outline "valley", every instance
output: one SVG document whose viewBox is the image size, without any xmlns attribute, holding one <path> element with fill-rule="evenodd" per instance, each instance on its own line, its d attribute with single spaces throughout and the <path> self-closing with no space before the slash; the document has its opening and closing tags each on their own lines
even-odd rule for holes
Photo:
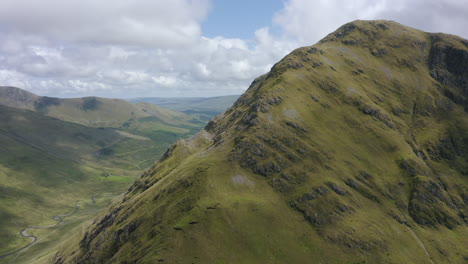
<svg viewBox="0 0 468 264">
<path fill-rule="evenodd" d="M 0 143 L 2 147 L 0 154 L 0 234 L 0 263 L 28 263 L 28 259 L 41 249 L 57 245 L 69 236 L 68 231 L 69 219 L 74 219 L 73 228 L 77 228 L 83 223 L 89 221 L 111 201 L 110 196 L 120 195 L 143 171 L 151 166 L 165 151 L 176 140 L 194 135 L 206 122 L 197 117 L 165 109 L 149 103 L 132 104 L 122 100 L 95 98 L 95 107 L 90 107 L 89 99 L 64 99 L 40 97 L 14 87 L 0 87 Z M 104 201 L 96 204 L 95 196 Z M 55 240 L 46 240 L 53 236 Z"/>
</svg>

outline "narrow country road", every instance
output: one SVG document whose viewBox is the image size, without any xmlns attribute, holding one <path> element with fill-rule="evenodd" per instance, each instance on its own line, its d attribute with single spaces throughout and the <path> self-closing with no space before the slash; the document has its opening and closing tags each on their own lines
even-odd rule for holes
<svg viewBox="0 0 468 264">
<path fill-rule="evenodd" d="M 58 221 L 55 223 L 50 225 L 38 227 L 34 226 L 32 227 L 28 227 L 22 230 L 20 233 L 23 237 L 31 238 L 31 242 L 23 247 L 9 253 L 2 255 L 0 255 L 0 259 L 2 259 L 20 252 L 30 247 L 35 244 L 38 240 L 36 236 L 28 234 L 28 231 L 34 229 L 45 229 L 53 227 L 59 225 L 62 221 L 63 223 L 63 218 L 66 217 L 70 216 L 78 212 L 80 208 L 79 201 L 80 203 L 79 199 L 75 204 L 74 210 L 68 214 L 53 216 L 52 219 Z M 108 197 L 112 197 L 120 195 L 118 194 L 109 194 L 107 195 L 93 196 L 90 198 L 91 202 L 91 206 L 96 204 L 96 198 Z"/>
<path fill-rule="evenodd" d="M 37 242 L 37 237 L 33 235 L 28 234 L 28 231 L 32 229 L 45 229 L 53 227 L 59 224 L 63 221 L 63 217 L 67 217 L 72 215 L 76 213 L 79 209 L 80 208 L 79 203 L 79 201 L 76 201 L 74 210 L 70 213 L 62 215 L 53 216 L 52 219 L 58 221 L 55 223 L 50 225 L 38 227 L 28 227 L 22 230 L 20 233 L 23 237 L 27 237 L 31 239 L 31 242 L 25 246 L 12 252 L 2 255 L 0 255 L 0 259 L 13 255 L 31 246 Z"/>
</svg>

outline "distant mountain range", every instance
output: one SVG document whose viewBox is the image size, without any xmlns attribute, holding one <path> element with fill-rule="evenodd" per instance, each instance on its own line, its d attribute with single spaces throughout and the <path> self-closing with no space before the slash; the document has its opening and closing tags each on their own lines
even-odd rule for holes
<svg viewBox="0 0 468 264">
<path fill-rule="evenodd" d="M 164 108 L 189 114 L 198 114 L 206 117 L 210 119 L 217 115 L 221 113 L 229 107 L 233 105 L 235 101 L 239 98 L 239 95 L 228 95 L 230 96 L 208 97 L 200 97 L 178 98 L 166 98 L 150 97 L 138 98 L 130 99 L 129 101 L 137 103 L 138 102 L 143 102 L 155 104 Z"/>
<path fill-rule="evenodd" d="M 43 96 L 38 96 L 15 87 L 0 87 L 0 104 L 12 107 L 34 111 L 63 120 L 95 127 L 121 127 L 128 121 L 151 117 L 156 117 L 164 122 L 185 121 L 193 118 L 181 113 L 162 108 L 152 103 L 131 103 L 125 100 L 94 97 L 73 98 L 67 99 L 58 98 Z"/>
</svg>

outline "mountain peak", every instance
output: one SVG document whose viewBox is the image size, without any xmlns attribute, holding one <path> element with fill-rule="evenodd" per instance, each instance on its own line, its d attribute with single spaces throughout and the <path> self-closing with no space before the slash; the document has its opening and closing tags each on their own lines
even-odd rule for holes
<svg viewBox="0 0 468 264">
<path fill-rule="evenodd" d="M 467 76 L 468 51 L 466 40 L 450 35 L 425 33 L 390 21 L 354 21 L 340 28 L 315 45 L 297 49 L 273 66 L 270 72 L 258 78 L 230 109 L 210 122 L 203 131 L 190 140 L 179 142 L 168 150 L 162 159 L 136 181 L 120 202 L 114 205 L 86 231 L 79 244 L 71 245 L 56 256 L 55 263 L 104 262 L 175 263 L 179 262 L 222 263 L 307 263 L 311 260 L 324 263 L 366 262 L 375 263 L 462 263 L 468 256 L 466 248 L 468 199 L 467 194 L 468 153 Z"/>
<path fill-rule="evenodd" d="M 0 104 L 18 108 L 27 109 L 32 110 L 34 102 L 40 97 L 29 92 L 16 87 L 8 86 L 0 86 Z"/>
</svg>

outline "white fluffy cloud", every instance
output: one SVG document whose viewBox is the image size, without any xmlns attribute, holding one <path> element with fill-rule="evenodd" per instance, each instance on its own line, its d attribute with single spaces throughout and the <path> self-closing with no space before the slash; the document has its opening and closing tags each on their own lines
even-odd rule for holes
<svg viewBox="0 0 468 264">
<path fill-rule="evenodd" d="M 301 45 L 311 45 L 343 24 L 356 19 L 391 19 L 407 25 L 429 31 L 442 31 L 467 37 L 468 11 L 468 0 L 315 0 L 289 0 L 284 2 L 284 8 L 272 17 L 272 25 L 252 32 L 252 40 L 221 37 L 209 38 L 203 36 L 201 25 L 210 9 L 210 0 L 66 0 L 3 0 L 0 4 L 0 85 L 12 85 L 24 88 L 41 95 L 69 97 L 91 95 L 114 97 L 160 96 L 210 96 L 242 93 L 254 78 L 268 71 L 273 64 L 293 49 Z"/>
<path fill-rule="evenodd" d="M 130 1 L 124 0 L 40 0 L 3 0 L 0 4 L 0 24 L 10 32 L 18 32 L 22 34 L 40 35 L 52 40 L 94 43 L 156 46 L 161 47 L 171 47 L 179 45 L 187 45 L 193 43 L 201 35 L 200 22 L 205 16 L 209 6 L 208 0 L 135 0 Z"/>
<path fill-rule="evenodd" d="M 353 20 L 362 19 L 362 20 L 381 19 L 393 20 L 405 25 L 431 32 L 443 32 L 468 37 L 468 15 L 468 0 L 319 0 L 315 1 L 305 0 L 290 0 L 285 3 L 284 9 L 277 13 L 274 18 L 274 22 L 282 28 L 284 33 L 290 38 L 298 40 L 302 45 L 309 45 L 314 43 L 323 37 L 332 32 L 342 25 Z"/>
</svg>

